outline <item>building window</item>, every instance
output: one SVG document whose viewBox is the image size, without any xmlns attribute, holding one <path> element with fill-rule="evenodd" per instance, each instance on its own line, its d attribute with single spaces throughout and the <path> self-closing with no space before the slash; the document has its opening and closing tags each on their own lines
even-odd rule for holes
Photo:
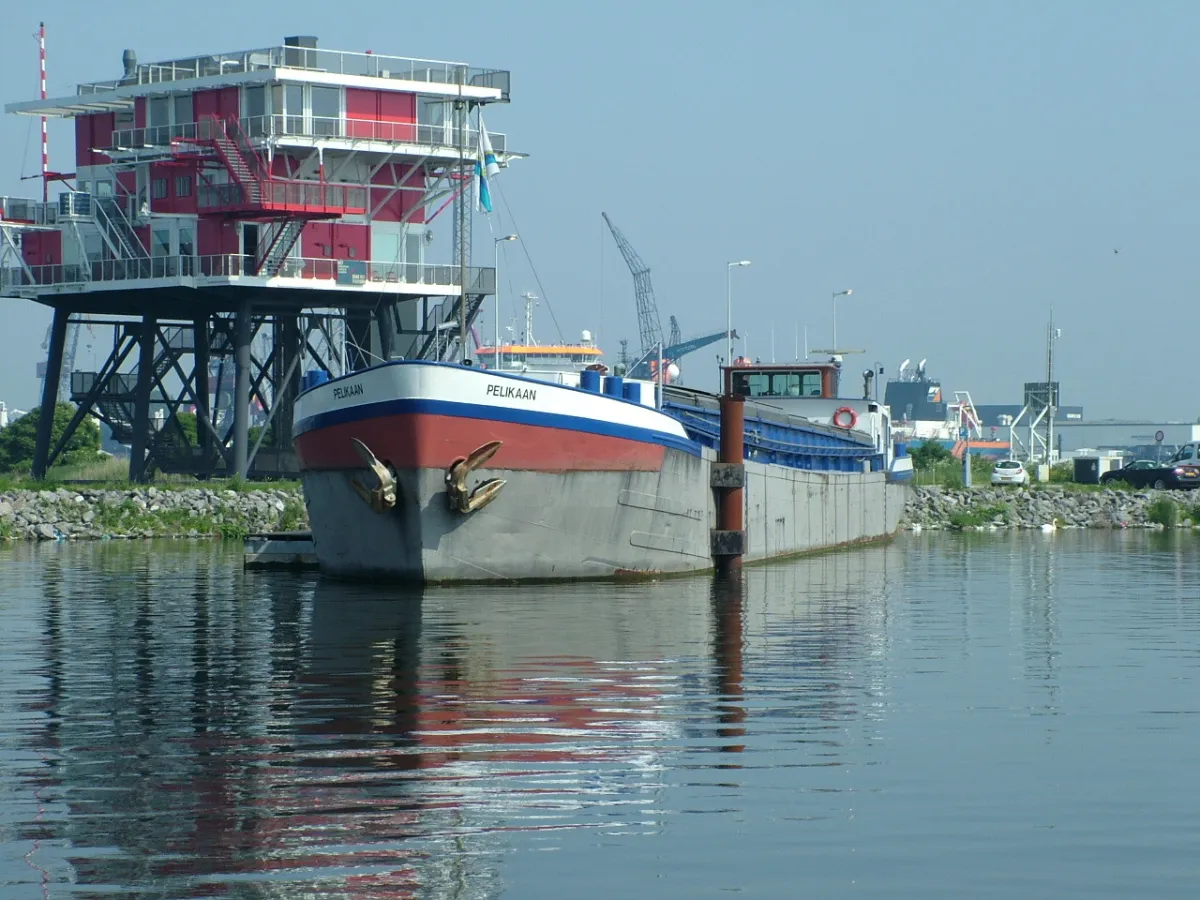
<svg viewBox="0 0 1200 900">
<path fill-rule="evenodd" d="M 147 116 L 146 123 L 148 127 L 165 126 L 170 125 L 170 96 L 151 96 L 147 102 Z"/>
<path fill-rule="evenodd" d="M 154 178 L 151 182 L 151 195 L 153 199 L 164 199 L 168 197 L 168 182 L 166 178 Z"/>
<path fill-rule="evenodd" d="M 190 175 L 176 176 L 176 197 L 189 197 L 192 193 L 192 180 Z"/>
<path fill-rule="evenodd" d="M 335 135 L 340 134 L 342 110 L 342 92 L 340 88 L 319 86 L 311 86 L 311 101 L 310 106 L 313 125 L 313 135 Z"/>
<path fill-rule="evenodd" d="M 193 98 L 191 94 L 177 94 L 172 97 L 173 106 L 174 124 L 179 125 L 191 123 L 194 121 L 193 107 Z"/>
</svg>

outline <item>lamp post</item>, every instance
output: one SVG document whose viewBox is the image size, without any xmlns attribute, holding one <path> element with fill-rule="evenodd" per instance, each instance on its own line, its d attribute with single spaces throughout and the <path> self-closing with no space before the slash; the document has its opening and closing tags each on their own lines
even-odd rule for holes
<svg viewBox="0 0 1200 900">
<path fill-rule="evenodd" d="M 841 291 L 832 293 L 832 339 L 833 345 L 832 349 L 835 353 L 837 349 L 836 324 L 836 310 L 837 306 L 836 301 L 839 296 L 850 296 L 853 292 L 852 288 Z"/>
<path fill-rule="evenodd" d="M 499 238 L 494 238 L 494 263 L 495 291 L 494 297 L 495 307 L 495 329 L 493 363 L 493 368 L 500 369 L 502 361 L 500 354 L 500 289 L 499 266 L 499 243 L 518 240 L 518 235 L 510 234 Z"/>
<path fill-rule="evenodd" d="M 746 267 L 751 265 L 751 261 L 747 260 L 727 262 L 727 346 L 726 365 L 731 367 L 733 359 L 732 316 L 732 302 L 731 275 L 733 267 Z"/>
</svg>

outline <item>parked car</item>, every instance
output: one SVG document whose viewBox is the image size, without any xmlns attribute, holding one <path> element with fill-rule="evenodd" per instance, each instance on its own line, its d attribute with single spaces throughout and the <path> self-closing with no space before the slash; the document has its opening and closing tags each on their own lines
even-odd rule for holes
<svg viewBox="0 0 1200 900">
<path fill-rule="evenodd" d="M 1100 479 L 1101 484 L 1110 484 L 1114 482 L 1123 482 L 1132 487 L 1163 489 L 1189 489 L 1200 488 L 1200 466 L 1192 465 L 1180 465 L 1175 463 L 1159 464 L 1152 461 L 1138 460 L 1122 468 L 1104 473 Z"/>
<path fill-rule="evenodd" d="M 992 485 L 1003 484 L 1027 485 L 1029 481 L 1029 476 L 1022 463 L 1017 460 L 1010 459 L 999 461 L 993 469 L 991 476 Z"/>
</svg>

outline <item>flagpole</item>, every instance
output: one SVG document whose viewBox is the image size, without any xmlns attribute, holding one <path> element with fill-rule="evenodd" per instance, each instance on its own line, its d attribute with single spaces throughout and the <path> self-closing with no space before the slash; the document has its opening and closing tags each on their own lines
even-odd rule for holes
<svg viewBox="0 0 1200 900">
<path fill-rule="evenodd" d="M 465 151 L 468 114 L 463 97 L 463 85 L 464 69 L 460 66 L 458 70 L 458 94 L 457 107 L 459 131 L 458 137 L 460 162 L 459 173 L 460 177 L 458 229 L 459 246 L 460 288 L 459 329 L 460 335 L 460 362 L 466 364 L 467 354 L 467 269 L 465 232 L 466 222 L 466 176 Z"/>
</svg>

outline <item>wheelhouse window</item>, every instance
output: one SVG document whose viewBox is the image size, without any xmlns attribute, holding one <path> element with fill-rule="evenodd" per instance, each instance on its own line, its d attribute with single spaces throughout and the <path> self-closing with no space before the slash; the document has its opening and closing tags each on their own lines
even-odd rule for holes
<svg viewBox="0 0 1200 900">
<path fill-rule="evenodd" d="M 775 372 L 750 370 L 733 373 L 733 391 L 740 395 L 754 397 L 798 398 L 803 397 L 822 397 L 822 379 L 820 370 Z"/>
</svg>

